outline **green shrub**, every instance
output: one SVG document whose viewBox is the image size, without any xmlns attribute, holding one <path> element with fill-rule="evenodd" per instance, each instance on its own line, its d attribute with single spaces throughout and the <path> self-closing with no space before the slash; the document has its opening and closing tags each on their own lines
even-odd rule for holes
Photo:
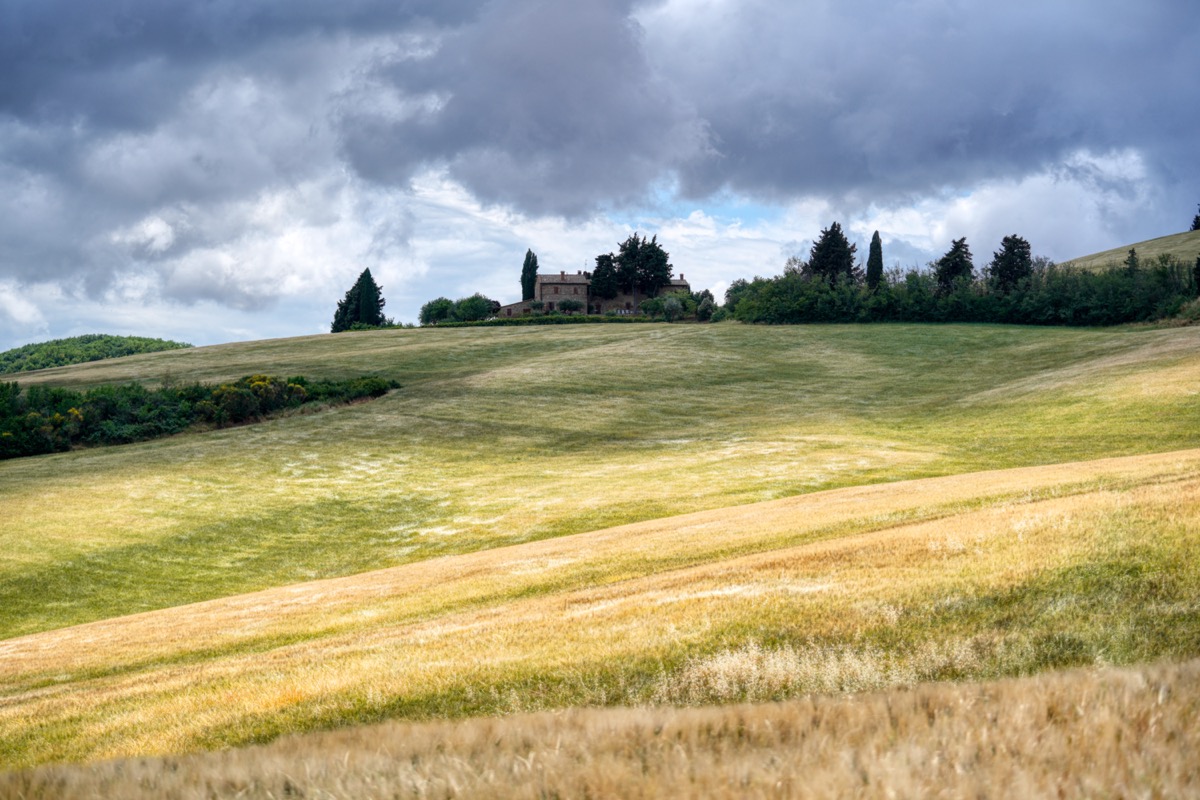
<svg viewBox="0 0 1200 800">
<path fill-rule="evenodd" d="M 0 382 L 0 459 L 63 451 L 80 444 L 99 445 L 129 443 L 177 433 L 201 423 L 218 426 L 254 421 L 279 410 L 317 401 L 336 403 L 381 396 L 400 384 L 377 376 L 367 376 L 344 381 L 311 381 L 299 375 L 285 380 L 276 376 L 257 374 L 214 387 L 196 383 L 182 387 L 168 386 L 152 391 L 139 384 L 97 387 L 84 393 L 35 385 L 22 394 L 18 383 Z"/>
</svg>

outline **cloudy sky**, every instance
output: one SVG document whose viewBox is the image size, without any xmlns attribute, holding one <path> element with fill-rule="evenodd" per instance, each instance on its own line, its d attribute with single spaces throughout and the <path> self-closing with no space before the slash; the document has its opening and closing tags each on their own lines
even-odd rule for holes
<svg viewBox="0 0 1200 800">
<path fill-rule="evenodd" d="M 519 273 L 526 247 L 536 251 L 543 271 L 582 269 L 633 231 L 656 235 L 693 286 L 721 292 L 734 278 L 776 274 L 834 219 L 863 245 L 879 229 L 888 265 L 921 266 L 965 235 L 981 266 L 1009 232 L 1026 236 L 1036 253 L 1059 260 L 1186 229 L 1200 199 L 1200 9 L 1195 0 L 645 0 L 0 0 L 0 348 L 91 331 L 156 336 L 203 344 L 327 331 L 338 299 L 365 266 L 372 270 L 397 321 L 413 321 L 422 302 L 480 291 L 504 303 L 519 299 Z"/>
</svg>

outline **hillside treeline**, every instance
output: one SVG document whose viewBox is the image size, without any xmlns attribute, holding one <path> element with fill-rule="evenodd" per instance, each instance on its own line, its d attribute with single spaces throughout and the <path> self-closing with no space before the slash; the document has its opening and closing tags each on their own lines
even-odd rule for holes
<svg viewBox="0 0 1200 800">
<path fill-rule="evenodd" d="M 0 375 L 63 366 L 131 355 L 192 347 L 190 344 L 154 338 L 97 334 L 90 334 L 27 345 L 0 353 Z"/>
<path fill-rule="evenodd" d="M 775 324 L 818 322 L 980 322 L 1043 325 L 1097 326 L 1151 321 L 1200 312 L 1196 299 L 1200 282 L 1200 258 L 1194 266 L 1166 254 L 1143 264 L 1133 249 L 1124 263 L 1103 271 L 1077 269 L 1030 257 L 1028 243 L 1019 237 L 1007 237 L 986 268 L 977 273 L 965 240 L 957 240 L 949 252 L 926 270 L 882 270 L 877 233 L 865 273 L 854 264 L 854 246 L 847 243 L 835 222 L 814 247 L 809 261 L 790 259 L 781 276 L 734 281 L 726 294 L 725 312 L 741 322 Z"/>
<path fill-rule="evenodd" d="M 255 421 L 280 410 L 315 403 L 344 403 L 385 394 L 389 389 L 399 387 L 395 382 L 372 376 L 343 381 L 311 381 L 303 377 L 284 378 L 265 375 L 251 375 L 231 383 L 215 385 L 198 383 L 152 389 L 136 383 L 92 388 L 84 392 L 34 385 L 23 391 L 17 382 L 0 382 L 0 460 L 63 451 L 82 445 L 103 445 L 129 443 L 178 433 L 194 426 L 218 427 Z"/>
</svg>

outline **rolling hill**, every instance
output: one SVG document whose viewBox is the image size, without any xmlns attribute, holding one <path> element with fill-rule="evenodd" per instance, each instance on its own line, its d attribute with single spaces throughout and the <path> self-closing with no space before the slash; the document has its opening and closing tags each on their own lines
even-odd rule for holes
<svg viewBox="0 0 1200 800">
<path fill-rule="evenodd" d="M 1130 249 L 1136 249 L 1140 262 L 1148 263 L 1162 255 L 1169 255 L 1188 265 L 1193 264 L 1200 255 L 1200 231 L 1192 231 L 1157 238 L 1104 251 L 1063 262 L 1063 266 L 1071 266 L 1089 270 L 1100 270 L 1123 264 L 1127 257 Z"/>
<path fill-rule="evenodd" d="M 32 373 L 21 380 L 76 387 L 123 380 L 222 380 L 257 371 L 336 378 L 382 373 L 404 387 L 375 402 L 241 428 L 0 463 L 0 736 L 4 767 L 203 750 L 380 720 L 454 718 L 583 706 L 728 703 L 1000 678 L 1093 664 L 1129 665 L 1200 657 L 1200 558 L 1200 329 L 1055 329 L 917 325 L 762 327 L 653 325 L 515 329 L 395 330 L 196 348 Z"/>
</svg>

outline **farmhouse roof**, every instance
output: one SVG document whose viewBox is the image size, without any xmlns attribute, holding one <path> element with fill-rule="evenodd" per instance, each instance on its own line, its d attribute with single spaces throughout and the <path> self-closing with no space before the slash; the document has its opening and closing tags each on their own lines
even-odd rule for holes
<svg viewBox="0 0 1200 800">
<path fill-rule="evenodd" d="M 574 274 L 561 271 L 558 273 L 550 273 L 546 274 L 538 273 L 536 277 L 538 283 L 577 283 L 581 284 L 590 283 L 590 276 L 584 275 L 582 271 L 578 271 Z"/>
</svg>

